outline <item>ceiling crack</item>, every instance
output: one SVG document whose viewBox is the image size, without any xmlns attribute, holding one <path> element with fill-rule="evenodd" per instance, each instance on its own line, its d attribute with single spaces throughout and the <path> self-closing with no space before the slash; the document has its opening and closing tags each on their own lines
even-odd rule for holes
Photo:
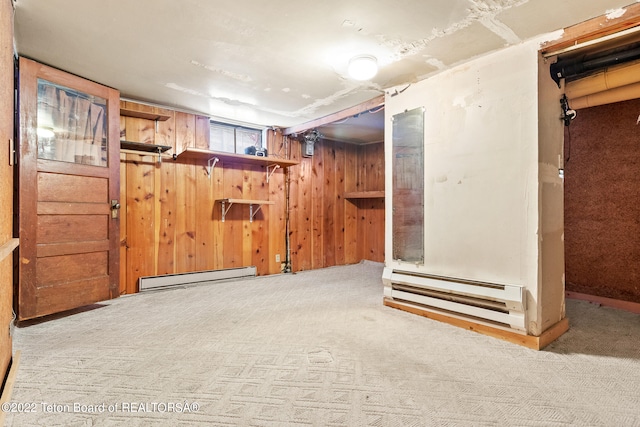
<svg viewBox="0 0 640 427">
<path fill-rule="evenodd" d="M 495 16 L 488 15 L 480 18 L 479 21 L 482 25 L 492 32 L 500 37 L 504 40 L 509 44 L 518 44 L 521 40 L 513 31 L 513 30 L 505 24 L 495 19 Z"/>
</svg>

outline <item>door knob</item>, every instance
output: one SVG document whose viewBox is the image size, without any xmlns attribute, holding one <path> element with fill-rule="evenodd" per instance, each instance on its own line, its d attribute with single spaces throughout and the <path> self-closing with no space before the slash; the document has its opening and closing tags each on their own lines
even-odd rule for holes
<svg viewBox="0 0 640 427">
<path fill-rule="evenodd" d="M 111 209 L 112 219 L 117 219 L 118 217 L 118 210 L 119 210 L 121 206 L 118 201 L 119 200 L 111 200 Z"/>
</svg>

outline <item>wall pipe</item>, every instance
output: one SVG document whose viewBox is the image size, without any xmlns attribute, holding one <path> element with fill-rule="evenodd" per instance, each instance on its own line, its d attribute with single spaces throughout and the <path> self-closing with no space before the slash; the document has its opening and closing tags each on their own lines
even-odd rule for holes
<svg viewBox="0 0 640 427">
<path fill-rule="evenodd" d="M 635 62 L 611 67 L 592 75 L 565 84 L 565 93 L 570 100 L 624 86 L 633 84 L 640 81 L 640 60 Z"/>
</svg>

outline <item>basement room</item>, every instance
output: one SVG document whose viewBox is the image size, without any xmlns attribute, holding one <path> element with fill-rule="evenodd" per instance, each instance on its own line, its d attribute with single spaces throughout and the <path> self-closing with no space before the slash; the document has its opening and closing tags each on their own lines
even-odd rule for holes
<svg viewBox="0 0 640 427">
<path fill-rule="evenodd" d="M 0 0 L 0 326 L 0 425 L 437 426 L 515 425 L 640 426 L 640 144 L 640 4 L 629 0 L 485 0 L 349 2 L 158 0 Z"/>
</svg>

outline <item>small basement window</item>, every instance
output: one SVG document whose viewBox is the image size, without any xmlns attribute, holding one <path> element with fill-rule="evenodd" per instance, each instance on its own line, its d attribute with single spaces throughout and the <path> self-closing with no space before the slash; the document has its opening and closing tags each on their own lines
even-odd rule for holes
<svg viewBox="0 0 640 427">
<path fill-rule="evenodd" d="M 240 154 L 255 154 L 254 149 L 261 149 L 263 146 L 262 130 L 234 125 L 226 123 L 212 121 L 210 124 L 210 150 Z"/>
</svg>

